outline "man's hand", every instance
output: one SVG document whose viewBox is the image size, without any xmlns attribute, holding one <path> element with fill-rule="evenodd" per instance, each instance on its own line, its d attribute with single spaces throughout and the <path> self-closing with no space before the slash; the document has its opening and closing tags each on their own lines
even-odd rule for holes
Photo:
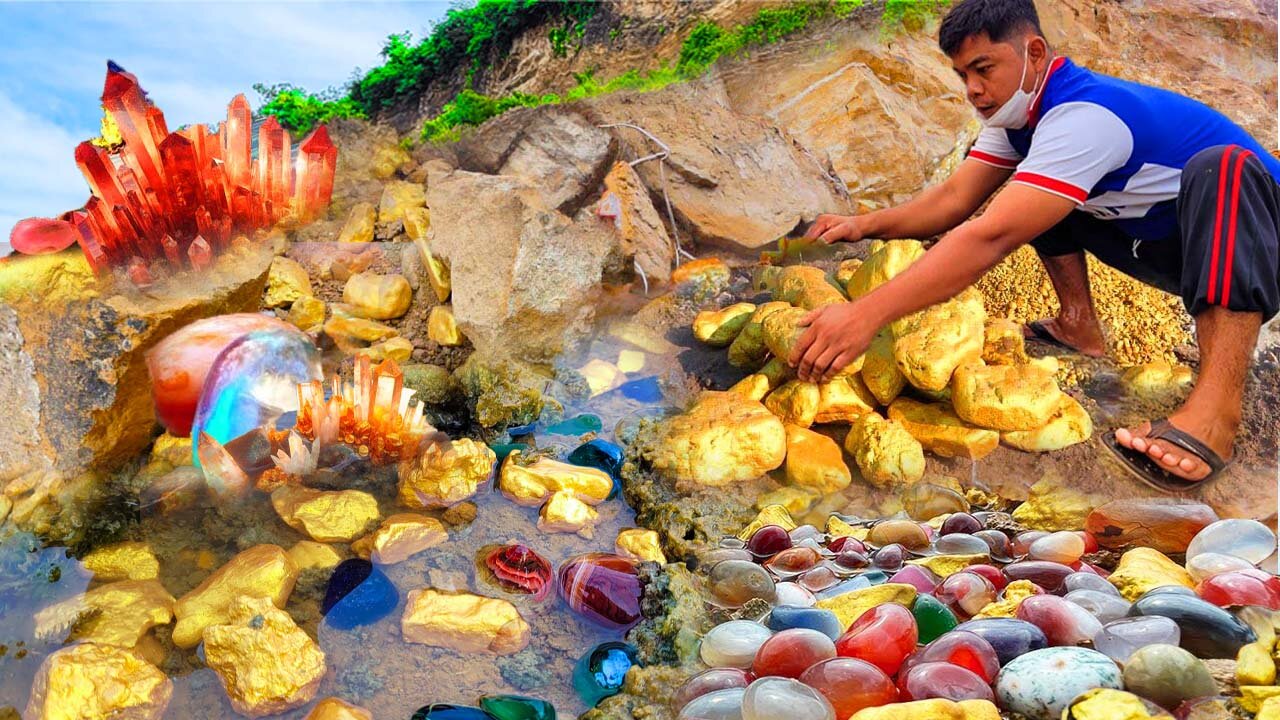
<svg viewBox="0 0 1280 720">
<path fill-rule="evenodd" d="M 854 301 L 826 306 L 812 311 L 801 320 L 800 326 L 808 326 L 788 359 L 789 364 L 796 368 L 800 379 L 807 382 L 826 382 L 864 353 L 879 329 L 870 319 L 869 314 Z"/>
<path fill-rule="evenodd" d="M 814 222 L 804 236 L 810 239 L 816 239 L 828 244 L 840 241 L 854 242 L 863 239 L 863 231 L 858 227 L 857 216 L 846 216 L 830 214 L 821 214 Z"/>
</svg>

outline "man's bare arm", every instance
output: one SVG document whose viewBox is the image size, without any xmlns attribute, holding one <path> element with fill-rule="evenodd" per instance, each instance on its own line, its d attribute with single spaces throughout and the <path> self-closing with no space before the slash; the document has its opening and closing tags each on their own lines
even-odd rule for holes
<svg viewBox="0 0 1280 720">
<path fill-rule="evenodd" d="M 867 238 L 926 238 L 947 232 L 966 220 L 1008 179 L 1012 171 L 994 167 L 971 159 L 962 162 L 953 175 L 941 184 L 929 188 L 903 205 L 857 216 L 821 215 L 806 235 L 828 242 L 842 241 L 855 241 Z"/>
</svg>

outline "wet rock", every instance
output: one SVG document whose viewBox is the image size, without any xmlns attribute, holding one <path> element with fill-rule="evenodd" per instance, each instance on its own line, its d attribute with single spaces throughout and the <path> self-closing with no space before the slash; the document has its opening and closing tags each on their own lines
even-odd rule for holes
<svg viewBox="0 0 1280 720">
<path fill-rule="evenodd" d="M 667 560 L 661 548 L 658 534 L 652 530 L 641 528 L 625 528 L 620 530 L 615 542 L 615 553 L 643 562 L 655 562 L 661 565 L 665 565 Z"/>
<path fill-rule="evenodd" d="M 671 477 L 691 480 L 703 485 L 721 486 L 752 479 L 782 465 L 786 451 L 786 435 L 783 423 L 759 403 L 732 393 L 704 392 L 685 413 L 665 421 L 643 452 L 655 470 Z"/>
<path fill-rule="evenodd" d="M 985 315 L 981 298 L 976 291 L 967 290 L 955 298 L 896 321 L 892 326 L 894 337 L 894 355 L 900 370 L 911 385 L 926 391 L 938 392 L 946 390 L 960 367 L 981 358 Z M 991 427 L 974 419 L 983 413 L 968 414 L 957 405 L 957 412 L 968 421 L 987 427 Z"/>
<path fill-rule="evenodd" d="M 352 544 L 352 551 L 361 557 L 383 565 L 398 563 L 418 553 L 436 546 L 447 541 L 448 536 L 442 523 L 435 518 L 412 513 L 402 513 L 388 516 L 376 530 Z"/>
<path fill-rule="evenodd" d="M 1136 650 L 1125 662 L 1123 676 L 1125 688 L 1166 708 L 1176 708 L 1182 701 L 1216 694 L 1217 687 L 1204 663 L 1187 651 L 1174 645 L 1162 644 L 1151 644 Z"/>
<path fill-rule="evenodd" d="M 624 254 L 633 257 L 636 265 L 651 281 L 666 282 L 670 277 L 674 254 L 674 247 L 663 219 L 651 201 L 648 190 L 629 162 L 615 162 L 604 179 L 606 193 L 599 203 L 597 213 L 604 217 L 606 205 L 617 199 L 616 214 L 613 219 Z"/>
<path fill-rule="evenodd" d="M 638 664 L 637 652 L 634 646 L 622 642 L 612 641 L 596 646 L 583 655 L 575 665 L 572 678 L 574 688 L 587 706 L 596 706 L 601 699 L 620 693 L 628 670 Z"/>
<path fill-rule="evenodd" d="M 458 327 L 451 309 L 447 306 L 439 305 L 431 308 L 427 323 L 428 338 L 433 342 L 446 347 L 453 347 L 462 345 L 464 340 L 463 336 Z"/>
<path fill-rule="evenodd" d="M 962 418 L 979 426 L 1004 431 L 1034 430 L 1047 424 L 1058 409 L 1063 396 L 1052 374 L 1043 371 L 1033 365 L 1011 366 L 966 365 L 957 369 L 952 389 L 956 412 Z"/>
<path fill-rule="evenodd" d="M 1129 720 L 1167 720 L 1172 717 L 1157 706 L 1131 693 L 1108 688 L 1099 688 L 1086 692 L 1074 700 L 1064 716 L 1068 720 L 1110 720 L 1114 718 L 1125 718 Z"/>
<path fill-rule="evenodd" d="M 376 498 L 368 493 L 357 490 L 325 491 L 290 485 L 286 485 L 271 493 L 271 502 L 278 515 L 288 525 L 318 542 L 349 542 L 363 534 L 379 520 L 379 512 Z"/>
<path fill-rule="evenodd" d="M 984 618 L 971 620 L 957 626 L 956 630 L 970 632 L 987 641 L 996 651 L 1002 666 L 1006 665 L 1015 658 L 1047 647 L 1047 639 L 1042 631 L 1034 625 L 1025 621 L 1009 618 Z"/>
<path fill-rule="evenodd" d="M 889 583 L 865 588 L 851 591 L 831 597 L 818 600 L 816 607 L 834 612 L 844 628 L 848 628 L 865 613 L 873 608 L 886 603 L 893 603 L 909 608 L 919 593 L 912 585 Z"/>
<path fill-rule="evenodd" d="M 1046 478 L 1037 482 L 1030 488 L 1028 500 L 1017 507 L 1012 514 L 1012 519 L 1029 529 L 1050 531 L 1083 529 L 1089 513 L 1103 501 L 1075 489 L 1070 486 L 1052 478 Z"/>
<path fill-rule="evenodd" d="M 475 494 L 479 485 L 489 479 L 496 461 L 496 454 L 485 445 L 468 437 L 453 441 L 446 447 L 434 443 L 422 449 L 415 458 L 401 462 L 398 469 L 399 477 L 398 501 L 407 507 L 426 509 L 446 508 L 467 500 Z"/>
<path fill-rule="evenodd" d="M 1154 588 L 1168 586 L 1176 586 L 1194 588 L 1194 584 L 1189 574 L 1165 555 L 1152 549 L 1139 547 L 1128 551 L 1123 555 L 1116 569 L 1107 579 L 1120 590 L 1121 595 L 1131 601 L 1136 601 L 1148 591 Z"/>
<path fill-rule="evenodd" d="M 788 381 L 766 396 L 763 402 L 765 407 L 785 423 L 807 429 L 815 422 L 822 394 L 816 384 L 797 380 Z"/>
<path fill-rule="evenodd" d="M 66 600 L 37 612 L 34 617 L 36 637 L 51 637 L 62 633 L 55 632 L 70 617 L 79 617 L 70 634 L 70 639 L 133 649 L 152 627 L 168 624 L 172 620 L 174 599 L 156 579 L 142 580 L 125 580 L 96 587 L 83 595 Z"/>
<path fill-rule="evenodd" d="M 487 428 L 501 428 L 524 425 L 537 420 L 545 404 L 542 392 L 550 378 L 530 365 L 518 361 L 484 359 L 479 352 L 473 354 L 454 373 L 464 390 L 471 414 L 480 425 Z"/>
<path fill-rule="evenodd" d="M 530 637 L 529 627 L 516 608 L 505 600 L 483 597 L 467 593 L 445 594 L 431 588 L 420 588 L 409 592 L 406 609 L 401 621 L 401 629 L 406 641 L 447 648 L 464 653 L 484 653 L 507 655 L 520 651 L 528 644 Z"/>
<path fill-rule="evenodd" d="M 1127 391 L 1139 398 L 1150 402 L 1163 403 L 1177 402 L 1186 394 L 1195 377 L 1191 368 L 1162 361 L 1151 362 L 1125 368 L 1121 376 L 1121 382 Z"/>
<path fill-rule="evenodd" d="M 698 313 L 693 322 L 693 333 L 697 339 L 713 347 L 727 347 L 734 341 L 756 310 L 756 306 L 750 303 L 738 303 L 719 310 L 707 310 Z"/>
<path fill-rule="evenodd" d="M 851 657 L 869 662 L 890 676 L 895 675 L 907 657 L 915 651 L 918 635 L 913 616 L 907 608 L 893 603 L 886 603 L 869 609 L 850 625 L 836 642 L 837 653 L 842 657 Z"/>
<path fill-rule="evenodd" d="M 247 717 L 259 717 L 280 713 L 307 703 L 314 697 L 326 671 L 326 658 L 315 642 L 295 624 L 288 614 L 274 606 L 269 598 L 245 598 L 233 602 L 223 624 L 210 625 L 203 632 L 204 661 L 219 677 L 233 708 Z"/>
<path fill-rule="evenodd" d="M 1046 424 L 1034 430 L 1007 432 L 1001 433 L 1000 438 L 1007 445 L 1026 452 L 1052 452 L 1089 440 L 1093 433 L 1092 418 L 1076 399 L 1064 394 L 1059 402 L 1058 408 Z"/>
<path fill-rule="evenodd" d="M 359 315 L 376 320 L 384 320 L 398 318 L 406 313 L 413 298 L 412 291 L 406 278 L 399 274 L 383 275 L 370 272 L 361 272 L 351 276 L 344 285 L 343 294 L 343 301 L 354 308 Z"/>
<path fill-rule="evenodd" d="M 603 502 L 613 491 L 613 478 L 599 469 L 572 465 L 541 456 L 528 465 L 523 464 L 521 453 L 517 450 L 510 453 L 504 462 L 499 477 L 498 487 L 509 499 L 521 505 L 536 506 L 548 500 L 554 492 L 567 491 L 580 501 L 593 505 Z"/>
<path fill-rule="evenodd" d="M 315 569 L 331 570 L 342 560 L 342 556 L 328 544 L 304 540 L 298 542 L 287 551 L 288 557 L 300 571 Z"/>
<path fill-rule="evenodd" d="M 1001 716 L 995 705 L 987 700 L 964 700 L 959 702 L 943 699 L 930 699 L 910 702 L 896 703 L 878 707 L 872 707 L 861 710 L 850 716 L 849 720 L 998 720 Z"/>
<path fill-rule="evenodd" d="M 1057 720 L 1075 697 L 1088 690 L 1100 687 L 1120 689 L 1122 685 L 1120 670 L 1111 659 L 1100 653 L 1082 648 L 1049 648 L 1030 652 L 1013 659 L 1002 668 L 996 682 L 996 695 L 1002 708 L 1025 715 L 1033 720 Z"/>
<path fill-rule="evenodd" d="M 313 292 L 308 274 L 301 264 L 289 258 L 281 256 L 273 259 L 270 267 L 267 286 L 263 302 L 264 307 L 274 308 L 290 305 L 302 296 L 312 296 Z"/>
<path fill-rule="evenodd" d="M 373 203 L 363 202 L 353 206 L 349 212 L 346 220 L 338 236 L 338 243 L 367 243 L 373 241 L 374 227 L 377 215 Z"/>
<path fill-rule="evenodd" d="M 304 720 L 373 720 L 373 715 L 367 710 L 350 704 L 338 698 L 328 697 L 318 702 L 308 714 Z"/>
<path fill-rule="evenodd" d="M 426 200 L 423 184 L 405 181 L 392 181 L 384 184 L 384 189 L 379 202 L 377 221 L 380 224 L 387 224 L 403 219 L 407 211 L 413 208 L 420 208 L 425 206 Z"/>
<path fill-rule="evenodd" d="M 774 582 L 766 570 L 754 562 L 745 560 L 726 560 L 716 564 L 710 569 L 707 579 L 708 590 L 716 603 L 729 608 L 739 608 L 756 597 L 772 603 L 776 597 L 776 588 Z"/>
<path fill-rule="evenodd" d="M 998 432 L 973 426 L 960 419 L 946 403 L 923 403 L 907 398 L 898 398 L 888 407 L 888 418 L 897 422 L 928 451 L 946 457 L 960 457 L 979 459 L 986 456 L 998 446 L 1001 437 Z"/>
<path fill-rule="evenodd" d="M 737 368 L 753 371 L 759 369 L 766 359 L 769 350 L 765 344 L 763 322 L 771 313 L 791 307 L 789 303 L 777 301 L 760 304 L 751 315 L 729 347 L 727 356 L 730 364 Z"/>
<path fill-rule="evenodd" d="M 599 515 L 591 506 L 581 501 L 573 490 L 554 491 L 540 510 L 537 526 L 542 532 L 572 532 L 589 539 L 594 537 L 594 527 L 599 521 Z"/>
<path fill-rule="evenodd" d="M 270 598 L 278 608 L 284 606 L 297 579 L 298 569 L 281 547 L 274 545 L 257 545 L 239 553 L 190 592 L 178 599 L 174 606 L 174 613 L 177 619 L 172 636 L 174 644 L 181 648 L 190 648 L 199 643 L 203 631 L 207 626 L 222 623 L 228 618 L 232 603 L 241 596 Z"/>
<path fill-rule="evenodd" d="M 56 651 L 45 659 L 37 673 L 24 717 L 36 720 L 70 720 L 88 717 L 126 717 L 141 720 L 159 720 L 164 714 L 172 693 L 172 683 L 162 672 L 131 650 L 92 643 L 84 643 Z M 101 692 L 99 688 L 119 688 L 117 692 Z"/>
<path fill-rule="evenodd" d="M 845 489 L 851 482 L 851 473 L 844 461 L 840 446 L 831 438 L 795 425 L 788 425 L 786 429 L 787 439 L 787 453 L 785 463 L 785 475 L 789 484 L 812 489 L 822 494 L 829 494 Z"/>
<path fill-rule="evenodd" d="M 124 580 L 139 580 L 156 579 L 159 574 L 159 563 L 150 546 L 146 542 L 130 541 L 101 547 L 89 552 L 80 559 L 83 567 L 94 575 L 94 581 L 103 583 Z"/>
<path fill-rule="evenodd" d="M 864 478 L 879 488 L 895 483 L 915 483 L 923 477 L 925 467 L 922 445 L 895 421 L 885 419 L 874 413 L 867 413 L 853 422 L 844 444 L 845 450 L 854 458 Z"/>
<path fill-rule="evenodd" d="M 317 332 L 322 328 L 327 312 L 327 308 L 323 301 L 311 295 L 304 295 L 293 301 L 286 319 L 301 330 L 308 333 Z"/>
<path fill-rule="evenodd" d="M 1086 519 L 1085 528 L 1103 547 L 1115 549 L 1131 545 L 1149 547 L 1161 553 L 1184 553 L 1198 532 L 1218 519 L 1216 512 L 1206 504 L 1170 498 L 1116 499 L 1093 510 Z"/>
<path fill-rule="evenodd" d="M 548 702 L 532 698 L 510 695 L 488 695 L 480 697 L 479 702 L 480 708 L 497 720 L 555 720 L 555 708 Z"/>
</svg>

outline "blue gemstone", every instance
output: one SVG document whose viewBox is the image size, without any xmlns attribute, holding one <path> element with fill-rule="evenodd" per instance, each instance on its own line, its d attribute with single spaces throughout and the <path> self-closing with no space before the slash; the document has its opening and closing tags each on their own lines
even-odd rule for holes
<svg viewBox="0 0 1280 720">
<path fill-rule="evenodd" d="M 630 399 L 640 402 L 652 403 L 661 401 L 663 397 L 657 375 L 647 377 L 625 383 L 617 389 L 621 394 Z"/>
<path fill-rule="evenodd" d="M 494 720 L 492 715 L 478 708 L 441 703 L 435 703 L 421 708 L 414 713 L 410 720 Z"/>
<path fill-rule="evenodd" d="M 599 432 L 603 427 L 603 423 L 598 416 L 590 414 L 582 414 L 547 427 L 546 432 L 550 434 L 579 436 L 591 432 Z"/>
<path fill-rule="evenodd" d="M 832 598 L 853 591 L 863 589 L 870 587 L 874 584 L 870 578 L 866 577 L 867 573 L 866 573 L 847 579 L 827 589 L 815 594 L 816 599 L 825 599 Z"/>
<path fill-rule="evenodd" d="M 357 626 L 370 624 L 386 616 L 394 610 L 399 600 L 397 589 L 383 572 L 366 559 L 352 558 L 339 563 L 331 575 L 321 607 L 325 620 L 330 626 L 340 629 L 350 629 Z"/>
<path fill-rule="evenodd" d="M 537 424 L 538 423 L 535 422 L 524 425 L 516 426 L 506 428 L 508 435 L 512 438 L 519 436 L 532 434 L 536 428 Z"/>
<path fill-rule="evenodd" d="M 792 606 L 783 605 L 776 607 L 772 610 L 766 623 L 768 627 L 776 632 L 788 629 L 799 628 L 815 630 L 829 636 L 833 641 L 841 635 L 844 629 L 835 613 L 830 610 L 817 608 Z"/>
<path fill-rule="evenodd" d="M 578 694 L 588 706 L 593 707 L 601 700 L 616 694 L 621 690 L 627 671 L 634 665 L 638 664 L 637 651 L 635 647 L 626 643 L 611 641 L 599 645 L 581 657 L 575 667 L 573 675 L 573 685 Z"/>
<path fill-rule="evenodd" d="M 580 446 L 571 452 L 566 459 L 573 465 L 597 468 L 611 475 L 615 482 L 608 499 L 614 498 L 620 490 L 621 469 L 623 462 L 623 448 L 615 444 L 602 439 L 596 438 Z"/>
<path fill-rule="evenodd" d="M 494 451 L 497 459 L 497 464 L 500 465 L 511 452 L 517 450 L 526 453 L 529 449 L 529 445 L 525 443 L 495 443 L 489 445 L 490 449 Z"/>
</svg>

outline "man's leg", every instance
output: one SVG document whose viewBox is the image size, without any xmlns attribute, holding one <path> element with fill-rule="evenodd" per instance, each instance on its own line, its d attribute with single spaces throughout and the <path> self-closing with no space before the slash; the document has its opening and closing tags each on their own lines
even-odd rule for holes
<svg viewBox="0 0 1280 720">
<path fill-rule="evenodd" d="M 1180 282 L 1183 300 L 1194 317 L 1201 358 L 1200 376 L 1186 403 L 1169 418 L 1172 425 L 1201 441 L 1225 459 L 1229 458 L 1240 421 L 1244 381 L 1252 360 L 1260 325 L 1280 310 L 1280 188 L 1257 156 L 1237 146 L 1211 148 L 1195 156 L 1185 168 L 1178 206 L 1183 262 Z M 1121 445 L 1146 454 L 1172 474 L 1192 481 L 1209 475 L 1209 466 L 1190 452 L 1163 440 L 1147 441 L 1148 422 L 1139 428 L 1117 430 L 1116 439 Z"/>
<path fill-rule="evenodd" d="M 1100 357 L 1106 353 L 1105 340 L 1094 307 L 1088 279 L 1085 251 L 1095 234 L 1111 235 L 1110 229 L 1091 217 L 1078 212 L 1072 212 L 1061 222 L 1032 242 L 1050 278 L 1059 300 L 1060 310 L 1057 317 L 1040 320 L 1041 324 L 1056 340 L 1089 356 Z"/>
</svg>

